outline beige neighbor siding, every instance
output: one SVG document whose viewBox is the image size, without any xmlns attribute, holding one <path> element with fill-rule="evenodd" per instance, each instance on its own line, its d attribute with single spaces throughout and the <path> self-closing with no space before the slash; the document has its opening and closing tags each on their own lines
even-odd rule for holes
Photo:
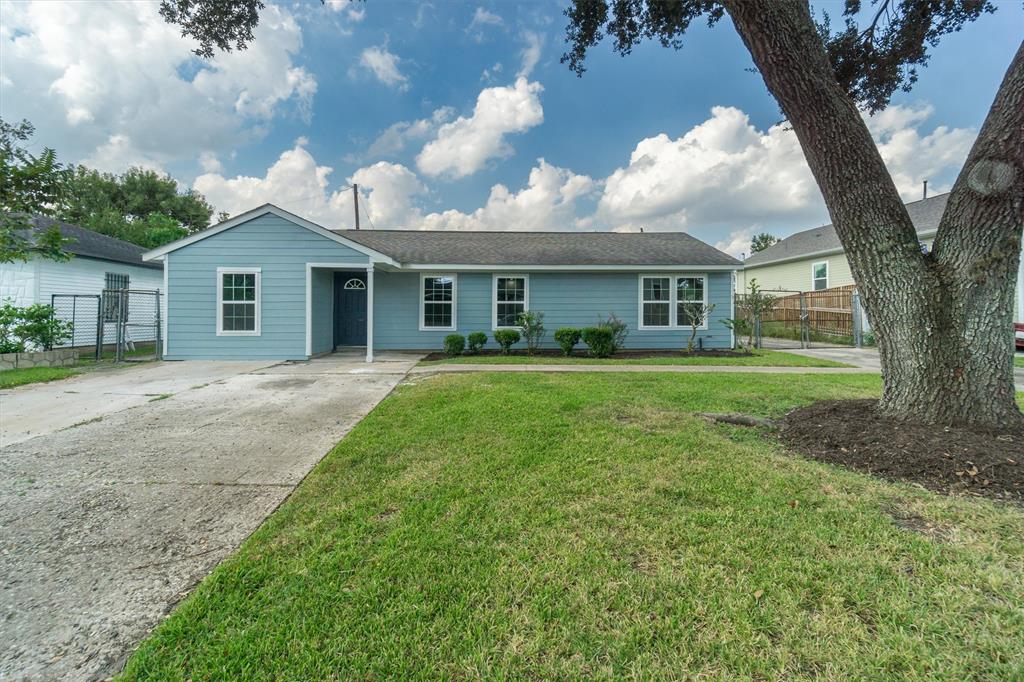
<svg viewBox="0 0 1024 682">
<path fill-rule="evenodd" d="M 829 287 L 855 284 L 845 254 L 834 254 L 829 256 L 813 257 L 781 263 L 751 266 L 737 272 L 736 293 L 747 291 L 750 280 L 756 279 L 762 290 L 808 291 L 813 289 L 812 274 L 812 264 L 824 261 L 829 261 Z M 1015 293 L 1015 321 L 1024 321 L 1024 260 L 1022 260 Z M 933 237 L 922 240 L 927 247 L 931 248 Z"/>
</svg>

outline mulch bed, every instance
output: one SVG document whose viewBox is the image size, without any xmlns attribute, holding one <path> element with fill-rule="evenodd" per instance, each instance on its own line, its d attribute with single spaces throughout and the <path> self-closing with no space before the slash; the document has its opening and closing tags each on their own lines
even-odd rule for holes
<svg viewBox="0 0 1024 682">
<path fill-rule="evenodd" d="M 813 459 L 841 465 L 894 480 L 919 484 L 927 489 L 949 494 L 967 494 L 1024 503 L 1024 431 L 989 432 L 914 424 L 886 418 L 876 413 L 874 400 L 848 400 L 844 401 L 824 401 L 790 411 L 779 424 L 778 436 L 786 446 Z"/>
<path fill-rule="evenodd" d="M 631 359 L 701 357 L 749 357 L 751 353 L 730 350 L 710 349 L 708 350 L 698 350 L 691 353 L 677 350 L 625 350 L 617 352 L 611 356 L 611 359 Z M 533 356 L 556 357 L 565 357 L 561 351 L 556 349 L 539 349 Z M 431 361 L 448 359 L 447 355 L 442 352 L 432 352 L 423 359 L 427 361 Z M 500 350 L 482 350 L 473 357 L 496 357 L 501 355 Z M 584 351 L 576 351 L 569 357 L 586 359 L 591 357 Z M 514 350 L 509 353 L 510 356 L 528 356 L 527 352 L 523 350 Z"/>
</svg>

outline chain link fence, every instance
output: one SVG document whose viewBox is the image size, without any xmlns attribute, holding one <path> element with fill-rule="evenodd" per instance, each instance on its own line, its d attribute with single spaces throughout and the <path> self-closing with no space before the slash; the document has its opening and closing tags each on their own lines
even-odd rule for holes
<svg viewBox="0 0 1024 682">
<path fill-rule="evenodd" d="M 861 298 L 853 285 L 815 291 L 762 291 L 756 296 L 740 293 L 736 295 L 735 310 L 741 322 L 740 328 L 754 347 L 801 348 L 840 346 L 862 347 L 870 337 L 869 327 L 861 303 Z"/>
<path fill-rule="evenodd" d="M 158 290 L 106 289 L 99 295 L 65 294 L 52 294 L 51 301 L 55 318 L 72 323 L 72 338 L 59 346 L 93 350 L 96 358 L 111 357 L 117 362 L 158 358 L 162 356 L 162 293 Z"/>
</svg>

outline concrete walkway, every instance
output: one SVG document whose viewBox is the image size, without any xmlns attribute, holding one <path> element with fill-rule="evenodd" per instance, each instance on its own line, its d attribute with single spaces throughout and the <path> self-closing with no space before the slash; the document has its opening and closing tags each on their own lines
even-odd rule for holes
<svg viewBox="0 0 1024 682">
<path fill-rule="evenodd" d="M 308 362 L 275 365 L 235 363 L 230 373 L 223 363 L 166 363 L 151 370 L 139 368 L 102 376 L 97 373 L 51 384 L 21 387 L 2 396 L 5 415 L 26 415 L 47 399 L 63 401 L 38 419 L 35 429 L 46 433 L 0 448 L 0 653 L 0 680 L 97 680 L 116 674 L 135 647 L 212 568 L 233 552 L 291 492 L 317 462 L 404 377 L 420 356 L 382 353 L 379 362 L 368 366 L 355 356 L 332 356 Z M 83 404 L 90 414 L 106 401 L 102 419 L 55 431 L 61 424 L 82 422 L 84 415 L 71 412 Z M 166 391 L 180 388 L 166 399 L 121 402 L 119 396 L 138 396 L 141 390 Z M 165 371 L 177 378 L 156 381 Z M 75 395 L 89 395 L 84 404 Z"/>
<path fill-rule="evenodd" d="M 877 370 L 854 367 L 845 368 L 829 367 L 790 367 L 715 365 L 627 365 L 605 364 L 471 364 L 443 363 L 434 365 L 418 366 L 411 370 L 409 374 L 431 374 L 441 372 L 600 372 L 627 373 L 743 373 L 786 374 L 858 374 L 873 373 Z"/>
</svg>

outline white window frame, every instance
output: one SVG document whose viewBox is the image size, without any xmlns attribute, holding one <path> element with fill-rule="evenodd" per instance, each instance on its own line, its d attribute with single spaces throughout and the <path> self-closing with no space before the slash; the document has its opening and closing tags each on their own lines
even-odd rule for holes
<svg viewBox="0 0 1024 682">
<path fill-rule="evenodd" d="M 492 314 L 491 318 L 492 326 L 492 331 L 502 329 L 520 329 L 517 325 L 498 326 L 497 321 L 497 311 L 498 307 L 497 292 L 497 283 L 500 278 L 518 278 L 524 280 L 524 299 L 523 303 L 525 312 L 530 310 L 529 300 L 530 298 L 530 278 L 528 273 L 495 273 L 492 277 Z M 508 303 L 506 300 L 502 303 Z"/>
<path fill-rule="evenodd" d="M 457 310 L 458 288 L 458 278 L 457 273 L 430 272 L 428 273 L 421 273 L 419 280 L 419 313 L 418 326 L 420 331 L 442 331 L 451 332 L 457 330 Z M 452 280 L 452 302 L 451 300 L 452 313 L 451 318 L 452 322 L 451 326 L 443 327 L 426 326 L 424 323 L 425 307 L 425 280 L 428 278 L 437 278 L 439 277 L 450 277 Z"/>
<path fill-rule="evenodd" d="M 216 336 L 261 336 L 261 267 L 217 267 L 216 291 L 217 293 Z M 255 274 L 255 319 L 254 330 L 223 330 L 223 306 L 225 302 L 223 298 L 223 278 L 224 274 Z"/>
<path fill-rule="evenodd" d="M 652 273 L 644 272 L 639 273 L 637 283 L 638 314 L 637 329 L 643 331 L 660 331 L 686 329 L 691 329 L 691 325 L 680 325 L 678 319 L 678 278 L 687 277 L 700 277 L 704 280 L 703 293 L 703 303 L 707 306 L 709 297 L 710 279 L 707 272 L 702 272 Z M 668 302 L 670 306 L 669 325 L 665 326 L 651 326 L 643 324 L 643 286 L 645 278 L 668 278 L 670 282 L 670 298 Z M 706 317 L 701 325 L 696 328 L 702 330 L 708 330 L 710 320 Z"/>
<path fill-rule="evenodd" d="M 815 287 L 815 281 L 820 278 L 815 277 L 815 270 L 818 266 L 823 265 L 825 266 L 825 289 L 829 289 L 830 269 L 830 263 L 827 261 L 818 261 L 811 264 L 811 291 L 818 291 Z"/>
</svg>

